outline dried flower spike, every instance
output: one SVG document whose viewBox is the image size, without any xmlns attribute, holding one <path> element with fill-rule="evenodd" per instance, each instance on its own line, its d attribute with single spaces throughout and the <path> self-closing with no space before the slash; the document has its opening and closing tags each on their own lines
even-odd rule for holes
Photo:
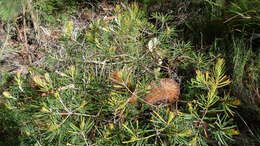
<svg viewBox="0 0 260 146">
<path fill-rule="evenodd" d="M 151 83 L 152 88 L 150 92 L 146 95 L 145 99 L 147 103 L 151 104 L 155 104 L 159 102 L 169 103 L 173 103 L 177 101 L 175 100 L 178 100 L 180 93 L 180 89 L 179 84 L 175 81 L 169 78 L 163 78 L 162 80 L 161 78 L 159 84 L 157 84 L 154 82 Z"/>
</svg>

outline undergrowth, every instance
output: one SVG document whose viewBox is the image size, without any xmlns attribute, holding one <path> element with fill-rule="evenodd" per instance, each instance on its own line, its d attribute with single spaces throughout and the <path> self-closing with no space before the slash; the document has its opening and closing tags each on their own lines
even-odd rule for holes
<svg viewBox="0 0 260 146">
<path fill-rule="evenodd" d="M 259 52 L 255 51 L 252 45 L 247 45 L 243 39 L 232 38 L 233 42 L 230 46 L 230 57 L 225 51 L 225 47 L 217 38 L 212 39 L 215 44 L 209 45 L 207 40 L 201 42 L 200 49 L 186 38 L 182 39 L 174 21 L 175 17 L 169 13 L 156 12 L 149 16 L 147 12 L 147 6 L 152 5 L 153 1 L 145 1 L 145 5 L 140 5 L 133 3 L 127 5 L 123 3 L 115 5 L 111 11 L 102 10 L 107 13 L 106 17 L 97 17 L 83 26 L 73 17 L 80 4 L 69 0 L 64 3 L 54 0 L 37 1 L 32 10 L 28 5 L 16 4 L 28 10 L 22 14 L 24 24 L 32 24 L 32 30 L 27 30 L 18 42 L 25 48 L 25 55 L 31 55 L 30 48 L 26 42 L 30 32 L 38 33 L 36 40 L 45 56 L 38 60 L 32 57 L 23 57 L 32 63 L 23 65 L 23 69 L 11 74 L 1 74 L 0 92 L 0 133 L 2 144 L 33 145 L 138 145 L 225 145 L 236 144 L 235 140 L 241 133 L 239 128 L 240 124 L 234 120 L 241 116 L 238 112 L 242 103 L 259 103 L 257 96 L 259 84 Z M 176 80 L 181 88 L 180 99 L 175 103 L 159 103 L 155 105 L 149 104 L 145 101 L 145 97 L 150 91 L 152 82 L 162 78 L 170 78 Z M 235 25 L 235 18 L 239 16 L 245 19 L 246 15 L 251 15 L 254 26 L 256 10 L 242 13 L 242 8 L 231 3 L 227 11 L 234 19 L 227 19 L 234 22 L 231 26 L 235 31 L 243 26 Z M 215 17 L 220 17 L 224 5 L 211 1 L 202 1 L 203 8 Z M 12 25 L 19 24 L 15 31 L 23 30 L 18 21 L 13 21 Z M 16 14 L 10 13 L 3 18 L 13 17 L 17 18 Z M 190 30 L 195 29 L 193 24 L 185 24 Z M 34 19 L 34 13 L 38 13 L 41 21 Z M 110 77 L 118 73 L 118 81 Z M 45 23 L 52 24 L 51 28 L 44 27 Z M 1 6 L 0 13 L 7 14 Z M 251 95 L 249 99 L 243 99 L 246 95 Z M 69 13 L 62 15 L 65 10 L 69 10 Z M 55 31 L 54 25 L 59 26 Z M 251 30 L 245 29 L 246 34 Z M 55 19 L 59 19 L 59 23 L 57 24 Z M 131 101 L 134 96 L 136 101 Z M 40 14 L 35 10 L 41 10 Z"/>
</svg>

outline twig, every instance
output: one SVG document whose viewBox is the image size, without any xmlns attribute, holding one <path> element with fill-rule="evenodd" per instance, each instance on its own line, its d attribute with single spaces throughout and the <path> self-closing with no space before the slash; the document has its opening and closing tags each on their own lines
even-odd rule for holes
<svg viewBox="0 0 260 146">
<path fill-rule="evenodd" d="M 223 22 L 224 24 L 239 16 L 240 15 L 236 15 L 232 17 Z"/>
<path fill-rule="evenodd" d="M 61 98 L 59 96 L 59 100 L 62 105 L 67 112 L 70 113 L 72 112 L 69 110 L 68 109 L 64 104 Z"/>
<path fill-rule="evenodd" d="M 23 12 L 23 27 L 24 31 L 23 29 L 24 37 L 24 43 L 26 50 L 26 54 L 28 58 L 30 65 L 32 62 L 32 61 L 29 51 L 28 43 L 26 31 L 26 24 L 27 26 L 26 21 L 26 17 L 25 19 L 26 15 L 26 12 L 25 14 L 26 10 L 25 6 L 26 5 L 22 4 Z"/>
<path fill-rule="evenodd" d="M 243 117 L 236 111 L 235 111 L 239 117 L 243 122 L 246 126 L 251 134 L 252 135 L 256 137 L 248 125 L 245 121 Z"/>
<path fill-rule="evenodd" d="M 73 115 L 81 116 L 90 117 L 97 117 L 97 115 L 81 114 L 82 113 L 67 112 L 69 113 L 55 113 L 53 114 L 62 115 L 70 115 L 68 116 Z"/>
<path fill-rule="evenodd" d="M 82 135 L 86 145 L 88 145 L 87 142 L 86 135 L 85 137 L 84 131 L 81 131 L 81 135 Z"/>
<path fill-rule="evenodd" d="M 30 0 L 27 0 L 28 7 L 32 20 L 34 28 L 36 34 L 37 42 L 38 40 L 38 36 L 37 38 L 38 30 L 38 24 L 36 23 L 36 19 L 34 14 L 32 8 Z"/>
</svg>

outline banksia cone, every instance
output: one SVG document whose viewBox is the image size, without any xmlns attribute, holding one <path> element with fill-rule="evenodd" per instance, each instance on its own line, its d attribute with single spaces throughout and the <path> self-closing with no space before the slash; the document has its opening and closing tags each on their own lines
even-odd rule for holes
<svg viewBox="0 0 260 146">
<path fill-rule="evenodd" d="M 151 83 L 152 88 L 150 92 L 150 93 L 147 94 L 145 98 L 146 102 L 150 104 L 155 104 L 159 102 L 169 103 L 173 103 L 177 101 L 175 100 L 178 100 L 180 93 L 180 89 L 179 84 L 175 81 L 169 78 L 164 78 L 160 80 L 159 84 L 157 84 L 154 82 Z"/>
</svg>

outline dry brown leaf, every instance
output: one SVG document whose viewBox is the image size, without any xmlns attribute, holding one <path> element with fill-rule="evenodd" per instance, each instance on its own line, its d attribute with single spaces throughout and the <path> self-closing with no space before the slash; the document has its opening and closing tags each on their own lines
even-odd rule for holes
<svg viewBox="0 0 260 146">
<path fill-rule="evenodd" d="M 116 16 L 110 16 L 108 17 L 104 17 L 103 20 L 106 21 L 110 21 L 116 18 Z"/>
<path fill-rule="evenodd" d="M 129 102 L 133 104 L 137 104 L 137 98 L 135 94 L 132 94 L 132 95 L 129 100 Z"/>
<path fill-rule="evenodd" d="M 119 76 L 119 72 L 121 71 L 116 70 L 112 71 L 111 75 L 110 76 L 110 77 L 112 80 L 111 79 L 112 84 L 119 84 L 124 82 L 122 78 L 120 77 Z"/>
<path fill-rule="evenodd" d="M 132 84 L 131 85 L 131 80 L 129 79 L 126 81 L 124 81 L 122 75 L 120 75 L 122 71 L 123 70 L 116 70 L 112 71 L 112 72 L 110 76 L 111 81 L 113 86 L 119 90 L 123 90 L 122 91 L 126 89 L 126 87 L 129 88 L 126 90 L 131 90 L 129 91 L 134 92 L 135 89 L 134 88 Z M 127 85 L 125 86 L 123 85 Z"/>
</svg>

